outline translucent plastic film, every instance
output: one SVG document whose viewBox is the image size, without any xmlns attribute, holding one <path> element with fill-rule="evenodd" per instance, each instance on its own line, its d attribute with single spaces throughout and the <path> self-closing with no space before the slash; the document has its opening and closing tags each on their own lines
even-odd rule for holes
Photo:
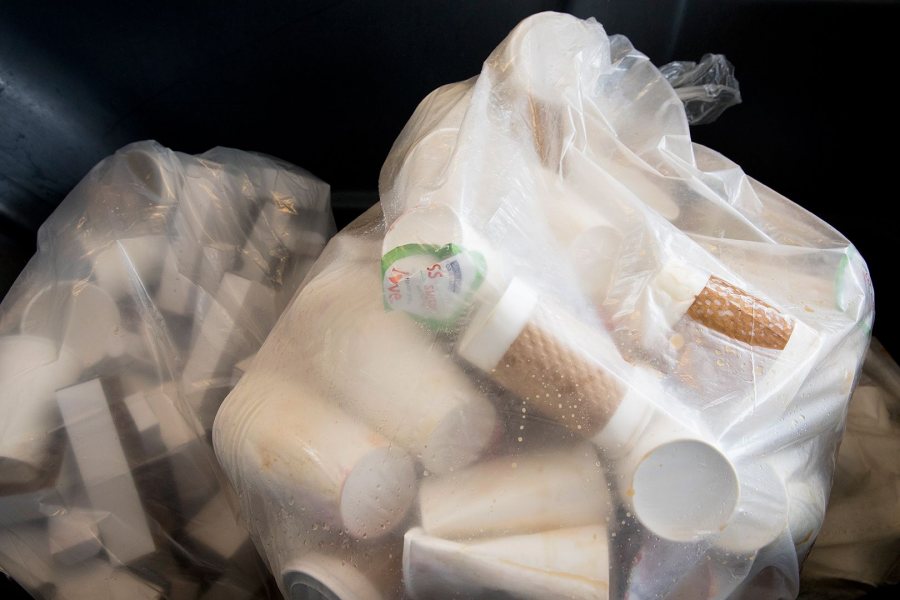
<svg viewBox="0 0 900 600">
<path fill-rule="evenodd" d="M 837 458 L 833 487 L 821 532 L 803 568 L 803 580 L 812 584 L 838 579 L 860 582 L 871 585 L 900 582 L 900 446 L 900 367 L 874 338 L 863 367 L 862 375 L 850 402 L 845 431 Z"/>
<path fill-rule="evenodd" d="M 90 599 L 159 598 L 245 598 L 269 596 L 274 589 L 244 526 L 238 522 L 209 441 L 216 409 L 253 356 L 333 231 L 328 186 L 303 170 L 267 157 L 220 147 L 196 157 L 173 152 L 149 141 L 127 146 L 97 165 L 72 191 L 39 231 L 38 250 L 0 306 L 0 566 L 38 598 Z"/>
<path fill-rule="evenodd" d="M 546 12 L 523 21 L 489 57 L 477 78 L 437 89 L 422 102 L 391 149 L 380 175 L 381 203 L 333 239 L 215 420 L 214 446 L 283 592 L 298 599 L 313 590 L 330 598 L 751 598 L 796 596 L 801 563 L 820 528 L 831 481 L 832 461 L 871 325 L 873 295 L 865 264 L 851 244 L 832 227 L 744 174 L 738 165 L 691 141 L 684 105 L 662 74 L 621 36 L 608 37 L 599 23 Z"/>
</svg>

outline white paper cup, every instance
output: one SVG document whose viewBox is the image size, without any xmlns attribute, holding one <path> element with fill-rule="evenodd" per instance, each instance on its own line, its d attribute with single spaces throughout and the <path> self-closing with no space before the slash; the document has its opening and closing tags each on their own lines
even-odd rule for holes
<svg viewBox="0 0 900 600">
<path fill-rule="evenodd" d="M 419 509 L 423 529 L 430 535 L 447 538 L 463 538 L 489 536 L 502 536 L 606 522 L 609 516 L 609 492 L 595 450 L 589 444 L 580 444 L 573 448 L 507 456 L 480 463 L 461 471 L 423 479 L 419 495 Z"/>
<path fill-rule="evenodd" d="M 23 334 L 44 336 L 58 339 L 79 361 L 84 369 L 90 368 L 112 352 L 117 353 L 115 334 L 121 325 L 120 312 L 113 297 L 98 286 L 85 281 L 64 281 L 55 283 L 38 292 L 28 304 L 22 316 L 21 329 Z"/>
<path fill-rule="evenodd" d="M 77 380 L 81 367 L 74 355 L 50 339 L 33 336 L 16 335 L 0 337 L 0 412 L 4 415 L 0 430 L 0 484 L 21 484 L 37 480 L 51 466 L 47 464 L 50 443 L 60 422 L 54 396 L 56 390 L 67 386 Z"/>
<path fill-rule="evenodd" d="M 619 480 L 619 492 L 641 523 L 656 536 L 675 541 L 688 542 L 703 539 L 721 532 L 733 516 L 740 497 L 741 485 L 735 468 L 721 450 L 663 413 L 657 412 L 630 450 L 613 463 Z"/>
<path fill-rule="evenodd" d="M 403 578 L 407 593 L 416 600 L 433 600 L 445 598 L 470 598 L 507 597 L 525 600 L 544 600 L 550 598 L 594 600 L 607 598 L 609 593 L 609 560 L 606 528 L 602 524 L 499 538 L 456 542 L 429 536 L 420 527 L 409 530 L 404 537 Z"/>
<path fill-rule="evenodd" d="M 787 492 L 781 476 L 766 462 L 760 459 L 746 464 L 741 464 L 737 469 L 740 486 L 740 498 L 731 517 L 723 529 L 710 540 L 713 545 L 727 552 L 749 556 L 755 553 L 775 540 L 787 528 L 789 511 Z"/>
<path fill-rule="evenodd" d="M 304 505 L 316 518 L 345 530 L 354 537 L 372 539 L 388 533 L 403 519 L 415 495 L 415 474 L 413 461 L 403 450 L 310 390 L 289 385 L 279 380 L 245 378 L 224 403 L 216 419 L 213 438 L 217 456 L 238 487 L 265 494 L 283 506 Z"/>
</svg>

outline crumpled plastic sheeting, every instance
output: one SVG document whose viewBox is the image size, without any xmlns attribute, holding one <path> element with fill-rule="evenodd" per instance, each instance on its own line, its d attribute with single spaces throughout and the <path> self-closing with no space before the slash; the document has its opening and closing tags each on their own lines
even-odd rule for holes
<svg viewBox="0 0 900 600">
<path fill-rule="evenodd" d="M 38 250 L 0 306 L 0 566 L 38 598 L 82 599 L 163 598 L 246 598 L 271 596 L 275 591 L 244 526 L 238 521 L 208 438 L 216 411 L 333 232 L 328 186 L 305 171 L 269 157 L 220 147 L 196 157 L 174 152 L 150 141 L 128 145 L 100 163 L 76 186 L 38 232 Z"/>
<path fill-rule="evenodd" d="M 699 63 L 688 61 L 673 61 L 660 67 L 660 71 L 674 89 L 684 104 L 688 122 L 692 125 L 708 124 L 716 120 L 727 108 L 741 103 L 740 86 L 734 74 L 734 67 L 723 54 L 705 54 Z"/>
<path fill-rule="evenodd" d="M 846 428 L 837 458 L 833 487 L 822 530 L 803 568 L 803 577 L 808 580 L 841 579 L 876 585 L 900 583 L 900 369 L 877 340 L 873 340 L 865 362 L 861 379 L 850 402 Z"/>
<path fill-rule="evenodd" d="M 798 593 L 799 567 L 820 527 L 846 408 L 870 335 L 873 293 L 865 263 L 848 240 L 828 224 L 744 174 L 739 165 L 691 141 L 684 105 L 661 73 L 622 36 L 608 36 L 598 22 L 544 12 L 524 20 L 488 58 L 477 78 L 439 88 L 422 101 L 388 154 L 379 180 L 381 203 L 333 239 L 217 416 L 213 432 L 216 453 L 240 497 L 242 510 L 284 592 L 300 598 L 311 590 L 360 599 L 481 597 L 544 598 L 790 598 Z"/>
</svg>

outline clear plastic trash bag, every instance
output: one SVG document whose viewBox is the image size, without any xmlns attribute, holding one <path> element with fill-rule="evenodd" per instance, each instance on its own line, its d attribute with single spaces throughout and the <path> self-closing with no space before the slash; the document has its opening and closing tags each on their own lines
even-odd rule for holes
<svg viewBox="0 0 900 600">
<path fill-rule="evenodd" d="M 439 88 L 422 101 L 390 151 L 380 176 L 381 202 L 331 241 L 215 420 L 213 443 L 264 557 L 287 596 L 385 600 L 396 598 L 747 598 L 796 596 L 801 564 L 821 525 L 846 408 L 870 334 L 873 294 L 865 263 L 848 240 L 828 224 L 744 174 L 738 165 L 691 140 L 684 104 L 660 72 L 622 36 L 608 37 L 598 22 L 544 12 L 524 20 L 488 58 L 477 78 Z"/>
<path fill-rule="evenodd" d="M 246 598 L 271 595 L 273 587 L 244 526 L 238 522 L 210 444 L 210 431 L 216 410 L 269 331 L 333 231 L 328 186 L 305 171 L 269 157 L 219 147 L 197 157 L 170 151 L 151 141 L 129 145 L 100 163 L 74 189 L 38 231 L 38 249 L 0 306 L 0 566 L 38 598 Z"/>
</svg>

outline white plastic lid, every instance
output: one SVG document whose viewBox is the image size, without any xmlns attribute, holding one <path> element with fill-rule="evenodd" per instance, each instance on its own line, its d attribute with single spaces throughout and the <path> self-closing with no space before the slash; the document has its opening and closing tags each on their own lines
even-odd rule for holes
<svg viewBox="0 0 900 600">
<path fill-rule="evenodd" d="M 513 279 L 496 304 L 491 305 L 485 304 L 478 308 L 471 322 L 461 337 L 456 348 L 457 354 L 481 370 L 488 372 L 495 368 L 512 344 L 521 333 L 530 319 L 537 301 L 537 293 L 520 279 Z"/>
<path fill-rule="evenodd" d="M 716 447 L 699 439 L 683 438 L 664 442 L 643 455 L 631 478 L 631 488 L 626 492 L 631 498 L 636 516 L 651 532 L 665 539 L 683 542 L 694 541 L 722 531 L 731 518 L 739 499 L 740 489 L 737 473 L 729 460 Z"/>
</svg>

